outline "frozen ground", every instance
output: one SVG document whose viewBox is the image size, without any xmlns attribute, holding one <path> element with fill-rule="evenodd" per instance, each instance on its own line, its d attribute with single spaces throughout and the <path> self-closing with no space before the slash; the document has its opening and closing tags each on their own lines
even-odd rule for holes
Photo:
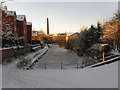
<svg viewBox="0 0 120 90">
<path fill-rule="evenodd" d="M 75 68 L 78 61 L 79 61 L 79 67 L 81 65 L 82 59 L 76 55 L 76 53 L 70 50 L 69 50 L 62 48 L 61 48 L 57 45 L 51 45 L 51 49 L 50 47 L 48 51 L 44 56 L 44 58 L 43 56 L 35 66 L 37 68 L 44 68 L 45 66 L 45 62 L 46 64 L 47 69 L 60 69 L 61 65 L 62 62 L 63 65 L 64 70 L 66 68 Z"/>
<path fill-rule="evenodd" d="M 75 53 L 70 51 L 57 47 L 59 46 L 53 46 L 53 47 L 49 49 L 46 55 L 40 60 L 42 62 L 38 62 L 38 63 L 36 66 L 39 67 L 33 70 L 27 70 L 29 71 L 21 70 L 16 68 L 16 62 L 18 61 L 14 61 L 13 63 L 6 65 L 2 66 L 2 87 L 5 88 L 117 88 L 118 86 L 118 62 L 117 62 L 94 68 L 89 68 L 89 67 L 82 69 L 78 69 L 78 70 L 73 68 L 60 70 L 61 69 L 56 69 L 52 67 L 46 70 L 42 68 L 43 67 L 39 65 L 44 62 L 52 63 L 56 63 L 56 64 L 61 62 L 66 63 L 73 65 L 77 62 L 78 58 L 75 54 L 72 53 Z M 59 55 L 60 53 L 60 57 Z M 57 67 L 56 65 L 55 67 Z M 58 57 L 60 58 L 57 58 Z M 73 61 L 74 60 L 76 61 Z"/>
<path fill-rule="evenodd" d="M 107 65 L 95 68 L 90 69 L 92 68 L 76 69 L 65 69 L 67 70 L 49 69 L 45 70 L 43 69 L 31 70 L 29 71 L 17 70 L 14 63 L 11 64 L 7 66 L 3 66 L 3 77 L 2 82 L 3 88 L 117 88 L 118 86 L 118 62 L 116 62 L 109 65 Z"/>
<path fill-rule="evenodd" d="M 2 89 L 2 65 L 0 63 L 0 89 Z"/>
</svg>

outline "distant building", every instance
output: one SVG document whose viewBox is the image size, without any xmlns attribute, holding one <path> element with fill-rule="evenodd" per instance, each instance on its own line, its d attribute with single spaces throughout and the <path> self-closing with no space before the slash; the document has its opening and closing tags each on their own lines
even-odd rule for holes
<svg viewBox="0 0 120 90">
<path fill-rule="evenodd" d="M 52 40 L 57 43 L 65 43 L 66 41 L 67 34 L 65 33 L 60 33 L 56 34 L 51 34 L 49 35 L 49 39 Z"/>
<path fill-rule="evenodd" d="M 42 31 L 32 31 L 32 40 L 39 40 L 42 44 L 44 41 L 44 37 L 46 37 L 46 34 Z"/>
<path fill-rule="evenodd" d="M 24 15 L 17 15 L 17 31 L 18 37 L 23 37 L 27 42 L 27 29 L 26 20 L 26 16 Z"/>
<path fill-rule="evenodd" d="M 32 40 L 38 40 L 39 39 L 38 36 L 38 31 L 32 31 Z"/>
<path fill-rule="evenodd" d="M 28 43 L 31 43 L 32 39 L 32 23 L 31 22 L 27 22 L 27 39 Z"/>
<path fill-rule="evenodd" d="M 17 35 L 16 26 L 16 17 L 17 19 L 16 12 L 14 11 L 8 11 L 6 7 L 6 9 L 2 8 L 2 39 L 17 39 Z M 1 28 L 1 27 L 0 26 L 0 28 Z"/>
<path fill-rule="evenodd" d="M 74 34 L 70 35 L 70 39 L 72 40 L 76 40 L 78 38 L 79 34 L 80 33 L 75 32 L 77 33 L 72 33 Z"/>
<path fill-rule="evenodd" d="M 67 34 L 65 33 L 58 33 L 57 36 L 57 41 L 61 43 L 65 43 L 66 42 L 66 38 Z"/>
</svg>

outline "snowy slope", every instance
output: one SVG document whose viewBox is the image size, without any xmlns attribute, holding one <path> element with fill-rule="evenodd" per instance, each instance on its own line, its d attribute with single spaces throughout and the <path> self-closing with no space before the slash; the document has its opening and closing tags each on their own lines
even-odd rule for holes
<svg viewBox="0 0 120 90">
<path fill-rule="evenodd" d="M 3 88 L 117 88 L 118 86 L 118 62 L 117 62 L 110 64 L 95 68 L 90 68 L 78 69 L 67 69 L 63 70 L 55 69 L 50 69 L 46 70 L 42 69 L 32 70 L 28 71 L 18 70 L 15 65 L 15 61 L 14 63 L 12 63 L 7 66 L 3 66 L 3 78 L 2 82 Z"/>
</svg>

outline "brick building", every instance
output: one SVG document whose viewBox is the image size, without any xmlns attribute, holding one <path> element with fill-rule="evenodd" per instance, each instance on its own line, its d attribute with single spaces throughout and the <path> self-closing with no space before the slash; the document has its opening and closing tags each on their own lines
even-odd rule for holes
<svg viewBox="0 0 120 90">
<path fill-rule="evenodd" d="M 38 31 L 32 31 L 32 40 L 39 40 L 39 38 Z"/>
<path fill-rule="evenodd" d="M 6 10 L 5 8 L 1 8 L 2 10 L 2 39 L 16 39 L 17 38 L 16 25 L 16 17 L 17 19 L 16 12 L 14 11 L 8 11 L 6 7 Z"/>
<path fill-rule="evenodd" d="M 27 41 L 27 29 L 26 20 L 26 16 L 24 15 L 17 15 L 17 33 L 19 38 L 22 37 Z"/>
<path fill-rule="evenodd" d="M 0 7 L 0 39 L 2 39 L 2 11 Z"/>
<path fill-rule="evenodd" d="M 32 39 L 32 23 L 31 22 L 27 22 L 27 39 L 28 43 L 31 43 Z"/>
</svg>

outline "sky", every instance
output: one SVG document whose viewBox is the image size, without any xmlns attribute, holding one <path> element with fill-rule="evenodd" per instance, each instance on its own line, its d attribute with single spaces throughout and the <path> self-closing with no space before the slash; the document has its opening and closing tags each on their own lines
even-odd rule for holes
<svg viewBox="0 0 120 90">
<path fill-rule="evenodd" d="M 79 32 L 81 27 L 90 27 L 90 25 L 96 25 L 98 21 L 102 22 L 108 20 L 113 16 L 115 12 L 117 12 L 118 7 L 118 3 L 116 2 L 6 2 L 5 5 L 7 5 L 8 9 L 9 10 L 16 11 L 17 15 L 26 15 L 27 20 L 28 22 L 32 22 L 33 28 L 33 29 L 37 30 L 37 31 L 41 29 L 44 30 L 45 34 L 47 31 L 47 18 L 49 18 L 50 35 L 51 34 L 57 33 L 72 32 Z"/>
</svg>

